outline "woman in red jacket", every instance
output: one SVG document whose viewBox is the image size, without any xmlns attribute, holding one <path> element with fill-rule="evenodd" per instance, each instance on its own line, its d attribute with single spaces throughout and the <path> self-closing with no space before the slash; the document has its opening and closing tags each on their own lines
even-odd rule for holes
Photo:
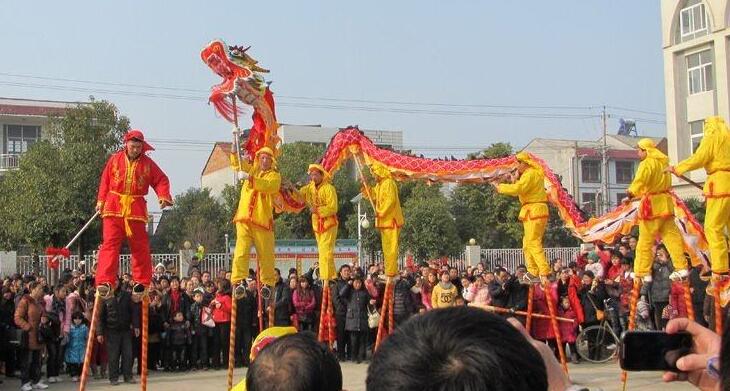
<svg viewBox="0 0 730 391">
<path fill-rule="evenodd" d="M 211 364 L 214 369 L 221 369 L 221 354 L 222 356 L 222 367 L 227 369 L 228 365 L 230 327 L 232 302 L 231 297 L 231 285 L 229 281 L 224 279 L 219 279 L 217 282 L 218 289 L 214 300 L 211 301 L 210 306 L 215 326 L 213 333 L 213 345 L 211 351 Z"/>
</svg>

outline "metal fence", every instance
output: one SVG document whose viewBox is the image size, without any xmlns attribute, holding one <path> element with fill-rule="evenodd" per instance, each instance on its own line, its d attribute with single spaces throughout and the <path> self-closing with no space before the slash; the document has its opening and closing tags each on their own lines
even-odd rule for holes
<svg viewBox="0 0 730 391">
<path fill-rule="evenodd" d="M 500 265 L 512 271 L 525 262 L 522 249 L 481 249 L 481 260 L 489 271 Z M 295 268 L 300 272 L 306 272 L 317 260 L 317 254 L 276 254 L 276 265 L 281 271 L 284 276 L 289 269 Z M 21 274 L 35 273 L 53 280 L 58 274 L 48 267 L 48 256 L 42 255 L 33 260 L 30 256 L 17 256 L 17 272 Z M 230 271 L 231 254 L 221 253 L 211 253 L 206 255 L 197 268 L 202 271 L 210 271 L 214 276 L 221 271 Z M 179 254 L 152 254 L 152 266 L 163 264 L 167 270 L 179 274 L 181 270 L 189 269 L 183 263 L 183 256 Z M 77 254 L 70 257 L 61 260 L 59 270 L 74 269 L 85 271 L 97 262 L 94 255 L 86 255 L 81 260 Z M 576 247 L 565 247 L 561 248 L 545 248 L 547 260 L 561 259 L 564 265 L 575 259 L 580 249 Z M 460 271 L 466 270 L 468 266 L 466 251 L 448 258 L 449 265 L 455 267 Z M 336 267 L 346 264 L 357 263 L 357 253 L 335 253 L 335 259 Z M 360 263 L 363 267 L 369 264 L 382 262 L 383 257 L 381 251 L 371 255 L 366 255 Z M 119 274 L 131 272 L 130 260 L 131 254 L 120 255 L 120 265 Z M 256 255 L 252 253 L 250 268 L 257 269 Z M 402 270 L 406 265 L 405 256 L 401 255 L 399 259 L 399 266 Z"/>
<path fill-rule="evenodd" d="M 522 249 L 481 249 L 481 257 L 483 262 L 485 262 L 485 267 L 489 270 L 494 270 L 497 266 L 501 266 L 513 272 L 518 265 L 525 263 L 524 257 Z M 545 254 L 549 263 L 556 259 L 560 259 L 563 266 L 567 266 L 569 262 L 574 260 L 580 251 L 580 247 L 558 247 L 554 248 L 545 248 Z"/>
</svg>

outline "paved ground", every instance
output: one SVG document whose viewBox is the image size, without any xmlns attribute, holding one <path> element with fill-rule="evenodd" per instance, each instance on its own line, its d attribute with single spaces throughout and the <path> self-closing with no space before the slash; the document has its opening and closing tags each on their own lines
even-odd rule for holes
<svg viewBox="0 0 730 391">
<path fill-rule="evenodd" d="M 207 371 L 181 374 L 166 374 L 152 373 L 149 380 L 148 387 L 150 391 L 224 390 L 226 386 L 226 371 Z M 571 376 L 574 381 L 589 386 L 593 390 L 621 390 L 619 378 L 620 371 L 616 363 L 596 365 L 592 364 L 570 365 Z M 628 390 L 658 390 L 665 391 L 693 389 L 689 384 L 666 384 L 661 382 L 660 373 L 643 372 L 630 374 Z M 366 365 L 347 363 L 343 365 L 344 389 L 350 391 L 365 391 Z M 121 385 L 117 387 L 110 387 L 108 381 L 91 380 L 87 386 L 87 390 L 103 390 L 134 391 L 139 390 L 139 385 Z M 72 383 L 65 377 L 63 383 L 50 385 L 49 391 L 69 391 L 78 389 L 78 383 Z M 5 383 L 0 385 L 0 390 L 11 390 L 19 388 L 19 382 L 15 380 L 9 381 L 5 378 Z M 235 379 L 240 382 L 245 373 L 245 369 L 237 369 L 235 373 Z"/>
</svg>

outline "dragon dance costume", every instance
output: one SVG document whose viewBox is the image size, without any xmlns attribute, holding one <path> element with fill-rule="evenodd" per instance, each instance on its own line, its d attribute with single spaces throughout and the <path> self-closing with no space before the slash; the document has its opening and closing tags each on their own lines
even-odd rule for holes
<svg viewBox="0 0 730 391">
<path fill-rule="evenodd" d="M 334 254 L 338 228 L 338 199 L 335 187 L 331 183 L 332 178 L 329 172 L 319 164 L 310 164 L 308 168 L 309 172 L 315 170 L 321 172 L 323 178 L 321 183 L 317 186 L 313 180 L 299 190 L 298 194 L 312 210 L 311 222 L 318 248 L 319 264 L 319 276 L 324 282 L 336 278 Z"/>
<path fill-rule="evenodd" d="M 375 226 L 381 233 L 381 241 L 384 260 L 385 272 L 386 276 L 391 277 L 398 275 L 398 267 L 399 239 L 401 228 L 404 224 L 404 219 L 399 199 L 399 193 L 397 185 L 390 172 L 383 165 L 374 162 L 371 166 L 371 171 L 376 177 L 378 182 L 373 189 L 372 200 L 375 206 L 376 221 Z"/>
<path fill-rule="evenodd" d="M 116 285 L 119 266 L 119 254 L 122 243 L 126 238 L 132 254 L 132 276 L 134 281 L 146 287 L 150 285 L 152 274 L 152 265 L 147 228 L 148 217 L 145 197 L 152 186 L 161 203 L 172 204 L 169 179 L 152 159 L 144 153 L 155 149 L 144 141 L 144 136 L 140 130 L 130 130 L 124 137 L 124 142 L 135 140 L 143 143 L 142 152 L 136 159 L 130 161 L 126 148 L 112 155 L 109 159 L 102 173 L 97 198 L 97 206 L 103 220 L 103 241 L 99 251 L 96 281 L 97 286 L 103 284 Z"/>
<path fill-rule="evenodd" d="M 646 152 L 646 156 L 640 163 L 634 178 L 627 191 L 630 197 L 641 198 L 638 214 L 639 224 L 639 233 L 634 270 L 636 277 L 646 277 L 651 275 L 651 268 L 654 258 L 652 248 L 657 238 L 661 238 L 671 257 L 675 272 L 679 273 L 683 271 L 686 277 L 686 262 L 684 256 L 684 246 L 681 234 L 674 220 L 675 215 L 673 198 L 669 192 L 671 185 L 671 174 L 665 171 L 668 166 L 668 157 L 658 149 L 652 140 L 646 138 L 639 141 L 638 147 Z"/>
<path fill-rule="evenodd" d="M 501 194 L 517 196 L 521 204 L 519 219 L 523 224 L 524 231 L 523 242 L 523 250 L 528 272 L 534 276 L 546 276 L 550 274 L 550 268 L 543 249 L 543 238 L 549 217 L 548 201 L 544 183 L 544 174 L 541 167 L 531 159 L 529 154 L 522 152 L 516 155 L 517 161 L 525 164 L 529 167 L 522 173 L 517 181 L 511 184 L 504 183 L 497 185 L 497 191 Z"/>
<path fill-rule="evenodd" d="M 240 199 L 236 214 L 234 219 L 237 237 L 233 261 L 231 282 L 235 284 L 248 277 L 251 245 L 255 246 L 262 284 L 274 286 L 276 282 L 276 275 L 274 269 L 274 253 L 273 196 L 279 192 L 281 181 L 281 176 L 276 170 L 276 163 L 273 152 L 269 147 L 263 147 L 256 153 L 253 165 L 242 161 L 240 167 L 249 175 L 242 187 Z M 263 171 L 260 166 L 260 158 L 263 153 L 270 156 L 273 162 L 271 168 Z"/>
</svg>

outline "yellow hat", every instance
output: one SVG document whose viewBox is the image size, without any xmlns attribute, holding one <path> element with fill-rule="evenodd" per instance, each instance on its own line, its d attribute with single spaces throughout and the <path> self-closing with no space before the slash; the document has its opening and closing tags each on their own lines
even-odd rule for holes
<svg viewBox="0 0 730 391">
<path fill-rule="evenodd" d="M 523 151 L 516 154 L 515 157 L 518 162 L 527 164 L 528 165 L 533 168 L 540 169 L 542 168 L 533 160 L 531 156 L 528 152 Z"/>
<path fill-rule="evenodd" d="M 705 136 L 709 136 L 719 132 L 725 131 L 726 132 L 729 130 L 727 125 L 722 117 L 716 116 L 711 116 L 706 119 L 704 123 L 703 131 Z"/>
<path fill-rule="evenodd" d="M 659 150 L 653 140 L 648 138 L 642 138 L 637 144 L 637 148 L 644 150 L 649 158 L 656 159 L 663 162 L 669 162 L 669 157 Z"/>
<path fill-rule="evenodd" d="M 308 166 L 308 172 L 311 172 L 312 170 L 316 170 L 321 172 L 325 178 L 326 179 L 331 179 L 331 175 L 321 164 L 313 163 Z"/>
</svg>

